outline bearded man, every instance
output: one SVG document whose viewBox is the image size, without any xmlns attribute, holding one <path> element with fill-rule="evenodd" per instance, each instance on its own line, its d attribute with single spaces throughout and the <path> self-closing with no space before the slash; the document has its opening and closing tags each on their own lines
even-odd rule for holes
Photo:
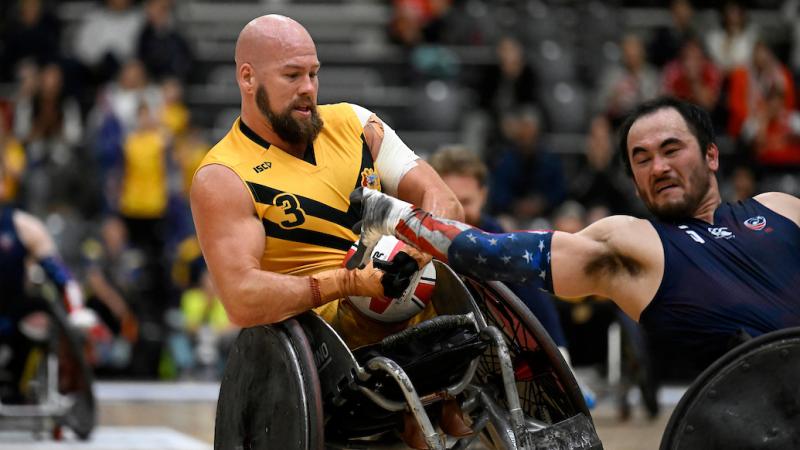
<svg viewBox="0 0 800 450">
<path fill-rule="evenodd" d="M 242 99 L 241 113 L 226 136 L 209 151 L 195 175 L 189 196 L 198 238 L 212 278 L 231 322 L 242 327 L 276 323 L 312 308 L 335 327 L 351 347 L 371 343 L 435 314 L 431 308 L 406 322 L 387 324 L 369 319 L 344 300 L 347 296 L 383 297 L 383 271 L 369 266 L 355 272 L 342 269 L 343 257 L 357 237 L 350 228 L 360 217 L 350 206 L 349 193 L 357 186 L 369 187 L 421 205 L 447 217 L 464 219 L 461 206 L 453 193 L 430 166 L 415 155 L 386 124 L 365 108 L 349 103 L 317 106 L 320 64 L 312 38 L 301 24 L 285 16 L 267 15 L 252 20 L 241 31 L 235 49 L 236 75 Z"/>
</svg>

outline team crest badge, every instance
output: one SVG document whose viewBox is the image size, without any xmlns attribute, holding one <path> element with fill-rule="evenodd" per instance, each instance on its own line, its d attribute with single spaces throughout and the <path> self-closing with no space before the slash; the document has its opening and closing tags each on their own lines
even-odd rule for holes
<svg viewBox="0 0 800 450">
<path fill-rule="evenodd" d="M 766 218 L 763 216 L 755 216 L 757 217 L 752 217 L 743 222 L 746 227 L 752 230 L 756 231 L 760 231 L 764 229 L 766 225 Z"/>
<path fill-rule="evenodd" d="M 375 190 L 381 190 L 380 178 L 376 172 L 371 168 L 365 168 L 361 173 L 361 186 Z"/>
</svg>

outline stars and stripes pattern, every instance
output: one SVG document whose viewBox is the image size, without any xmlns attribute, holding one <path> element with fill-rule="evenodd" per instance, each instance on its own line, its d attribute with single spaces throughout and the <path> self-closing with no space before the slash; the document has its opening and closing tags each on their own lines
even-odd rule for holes
<svg viewBox="0 0 800 450">
<path fill-rule="evenodd" d="M 552 231 L 539 230 L 497 234 L 487 233 L 475 228 L 472 228 L 462 232 L 454 238 L 448 252 L 448 262 L 454 270 L 487 280 L 495 280 L 518 283 L 533 283 L 542 290 L 552 292 L 552 277 L 550 269 Z"/>
<path fill-rule="evenodd" d="M 402 217 L 395 229 L 395 234 L 398 238 L 431 255 L 435 258 L 443 261 L 447 261 L 448 250 L 455 237 L 466 230 L 471 230 L 475 228 L 460 222 L 437 217 L 419 208 L 414 208 L 406 217 Z"/>
</svg>

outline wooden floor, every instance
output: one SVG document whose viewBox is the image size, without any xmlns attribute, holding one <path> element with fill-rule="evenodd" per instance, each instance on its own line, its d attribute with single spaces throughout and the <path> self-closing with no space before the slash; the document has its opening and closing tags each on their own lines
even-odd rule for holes
<svg viewBox="0 0 800 450">
<path fill-rule="evenodd" d="M 187 383 L 175 384 L 99 383 L 97 387 L 99 402 L 98 418 L 99 424 L 92 442 L 81 444 L 68 436 L 65 442 L 36 441 L 0 434 L 0 450 L 62 450 L 66 449 L 147 450 L 151 449 L 170 450 L 208 450 L 212 448 L 214 430 L 215 402 L 218 386 L 212 383 L 201 384 Z M 655 421 L 646 419 L 641 408 L 635 408 L 632 419 L 623 422 L 619 420 L 617 411 L 611 399 L 601 399 L 592 413 L 599 436 L 606 450 L 632 450 L 657 449 L 672 408 L 668 405 Z M 674 393 L 668 403 L 676 398 Z"/>
</svg>

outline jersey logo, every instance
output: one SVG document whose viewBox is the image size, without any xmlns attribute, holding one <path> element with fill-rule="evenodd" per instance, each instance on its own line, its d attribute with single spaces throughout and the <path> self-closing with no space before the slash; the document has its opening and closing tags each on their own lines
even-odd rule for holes
<svg viewBox="0 0 800 450">
<path fill-rule="evenodd" d="M 728 239 L 735 238 L 735 236 L 732 232 L 728 231 L 727 227 L 709 227 L 708 230 L 716 239 L 723 239 L 721 238 Z"/>
<path fill-rule="evenodd" d="M 265 162 L 253 167 L 253 169 L 256 173 L 260 173 L 272 167 L 272 163 L 270 162 Z"/>
<path fill-rule="evenodd" d="M 361 173 L 361 186 L 376 190 L 381 190 L 381 186 L 380 179 L 377 173 L 371 168 L 364 168 Z"/>
<path fill-rule="evenodd" d="M 766 225 L 766 218 L 763 216 L 756 216 L 750 218 L 743 222 L 746 227 L 754 231 L 760 231 L 764 229 Z"/>
<path fill-rule="evenodd" d="M 696 242 L 703 244 L 705 243 L 705 240 L 698 234 L 693 230 L 690 230 L 688 226 L 684 225 L 679 225 L 678 228 L 685 231 L 686 234 L 688 235 Z"/>
</svg>

